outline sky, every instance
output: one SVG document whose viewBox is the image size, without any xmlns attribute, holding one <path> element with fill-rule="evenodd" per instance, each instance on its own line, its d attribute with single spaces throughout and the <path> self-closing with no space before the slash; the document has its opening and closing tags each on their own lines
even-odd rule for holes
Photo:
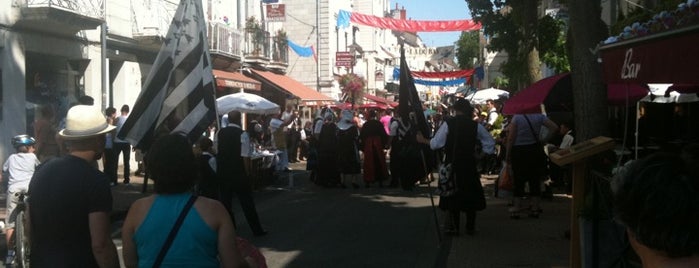
<svg viewBox="0 0 699 268">
<path fill-rule="evenodd" d="M 462 20 L 471 18 L 469 10 L 465 0 L 391 0 L 390 9 L 394 8 L 398 3 L 398 8 L 405 7 L 408 19 L 419 20 Z M 419 32 L 418 34 L 426 46 L 436 47 L 453 45 L 459 38 L 461 32 Z"/>
</svg>

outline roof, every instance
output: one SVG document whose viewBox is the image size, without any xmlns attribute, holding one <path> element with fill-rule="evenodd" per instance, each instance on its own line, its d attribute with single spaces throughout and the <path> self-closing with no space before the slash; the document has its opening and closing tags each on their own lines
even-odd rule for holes
<svg viewBox="0 0 699 268">
<path fill-rule="evenodd" d="M 230 72 L 219 70 L 213 70 L 213 74 L 216 79 L 217 86 L 227 87 L 231 87 L 247 89 L 252 90 L 261 90 L 261 82 L 251 78 L 247 77 L 240 73 L 236 72 Z"/>
<path fill-rule="evenodd" d="M 309 106 L 318 105 L 334 104 L 335 100 L 330 97 L 318 92 L 287 76 L 281 75 L 266 71 L 256 70 L 251 70 L 254 75 L 262 79 L 263 82 L 268 82 L 281 89 L 288 92 L 302 100 L 301 105 Z"/>
</svg>

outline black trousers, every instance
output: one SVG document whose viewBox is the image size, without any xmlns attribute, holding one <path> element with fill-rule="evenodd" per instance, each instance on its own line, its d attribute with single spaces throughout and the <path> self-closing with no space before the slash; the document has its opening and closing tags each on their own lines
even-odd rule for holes
<svg viewBox="0 0 699 268">
<path fill-rule="evenodd" d="M 113 148 L 115 157 L 115 161 L 118 169 L 118 157 L 120 153 L 123 154 L 123 164 L 124 170 L 123 174 L 124 178 L 124 183 L 129 183 L 130 181 L 130 159 L 131 147 L 129 143 L 119 143 L 115 142 L 114 144 L 113 142 Z"/>
<path fill-rule="evenodd" d="M 466 231 L 475 231 L 476 210 L 468 210 L 465 212 L 466 216 Z M 461 210 L 451 210 L 449 211 L 452 227 L 453 225 L 454 230 L 459 231 Z"/>
<path fill-rule="evenodd" d="M 235 195 L 240 203 L 240 204 L 249 226 L 255 235 L 264 231 L 262 227 L 256 210 L 251 188 L 243 185 L 236 185 L 229 183 L 221 184 L 220 191 L 220 200 L 230 215 L 235 227 L 237 228 L 237 226 L 232 209 L 232 204 L 233 196 Z"/>
</svg>

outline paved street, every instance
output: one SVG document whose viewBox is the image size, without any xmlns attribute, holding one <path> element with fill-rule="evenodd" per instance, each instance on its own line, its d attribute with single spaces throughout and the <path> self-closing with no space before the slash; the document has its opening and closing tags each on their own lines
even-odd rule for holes
<svg viewBox="0 0 699 268">
<path fill-rule="evenodd" d="M 540 219 L 523 218 L 519 220 L 509 220 L 504 199 L 492 198 L 492 178 L 482 178 L 488 195 L 488 208 L 477 215 L 477 234 L 473 236 L 443 237 L 443 244 L 439 244 L 436 233 L 434 216 L 426 186 L 419 187 L 412 193 L 393 188 L 325 189 L 309 183 L 302 163 L 293 164 L 294 183 L 291 188 L 287 179 L 281 179 L 274 184 L 255 193 L 258 212 L 264 227 L 270 232 L 266 237 L 253 237 L 242 213 L 237 208 L 238 234 L 259 247 L 265 256 L 269 267 L 490 267 L 498 268 L 513 267 L 568 267 L 569 245 L 562 233 L 568 228 L 569 198 L 559 196 L 542 204 L 544 211 Z M 144 195 L 140 193 L 142 177 L 132 177 L 132 186 L 119 185 L 114 187 L 115 227 L 132 201 Z M 118 228 L 115 228 L 114 236 L 117 247 L 121 249 Z M 442 213 L 437 211 L 441 223 Z"/>
</svg>

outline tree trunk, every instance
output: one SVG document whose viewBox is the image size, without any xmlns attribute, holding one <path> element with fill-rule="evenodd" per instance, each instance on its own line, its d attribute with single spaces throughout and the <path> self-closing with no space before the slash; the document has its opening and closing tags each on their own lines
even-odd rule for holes
<svg viewBox="0 0 699 268">
<path fill-rule="evenodd" d="M 602 135 L 609 135 L 607 112 L 608 107 L 606 85 L 602 79 L 601 65 L 598 61 L 598 44 L 608 36 L 605 24 L 601 20 L 601 11 L 600 0 L 569 0 L 570 26 L 568 38 L 570 42 L 569 56 L 571 60 L 574 106 L 576 141 L 582 141 Z"/>
<path fill-rule="evenodd" d="M 542 79 L 540 64 L 539 54 L 536 47 L 538 41 L 537 36 L 538 14 L 538 4 L 533 4 L 531 0 L 512 0 L 508 2 L 512 8 L 512 17 L 520 27 L 521 35 L 522 39 L 520 41 L 521 45 L 520 50 L 517 56 L 520 57 L 521 61 L 527 65 L 523 71 L 526 71 L 528 81 L 523 81 L 527 86 L 532 83 Z M 540 1 L 534 1 L 538 3 Z"/>
</svg>

